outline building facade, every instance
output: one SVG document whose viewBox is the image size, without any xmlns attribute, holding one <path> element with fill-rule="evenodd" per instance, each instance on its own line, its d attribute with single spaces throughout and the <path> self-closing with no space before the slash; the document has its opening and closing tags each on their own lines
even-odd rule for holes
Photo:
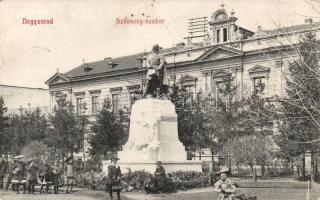
<svg viewBox="0 0 320 200">
<path fill-rule="evenodd" d="M 7 114 L 15 114 L 20 115 L 25 113 L 26 112 L 30 112 L 36 109 L 37 108 L 39 108 L 43 114 L 45 114 L 49 113 L 50 107 L 50 94 L 48 89 L 39 88 L 35 88 L 16 86 L 4 85 L 0 85 L 0 95 L 4 99 L 5 105 L 6 108 L 7 106 Z"/>
<path fill-rule="evenodd" d="M 310 20 L 303 24 L 269 30 L 264 30 L 260 25 L 255 33 L 237 25 L 237 19 L 234 12 L 229 12 L 222 7 L 216 11 L 209 18 L 207 26 L 209 27 L 201 42 L 192 42 L 193 37 L 188 37 L 188 41 L 171 48 L 165 48 L 160 51 L 165 56 L 168 79 L 170 84 L 179 83 L 195 96 L 198 91 L 218 95 L 218 88 L 222 85 L 225 75 L 231 75 L 234 81 L 239 87 L 239 97 L 245 97 L 254 93 L 267 98 L 276 95 L 280 96 L 285 95 L 285 80 L 289 63 L 298 58 L 292 45 L 296 45 L 306 32 L 314 30 L 319 38 L 320 23 L 314 23 Z M 143 89 L 146 70 L 145 63 L 147 52 L 115 58 L 107 58 L 95 62 L 85 63 L 65 73 L 56 73 L 46 82 L 50 91 L 50 111 L 62 99 L 72 102 L 76 107 L 77 113 L 93 116 L 97 113 L 104 99 L 109 97 L 114 109 L 132 105 L 135 99 L 135 91 Z"/>
</svg>

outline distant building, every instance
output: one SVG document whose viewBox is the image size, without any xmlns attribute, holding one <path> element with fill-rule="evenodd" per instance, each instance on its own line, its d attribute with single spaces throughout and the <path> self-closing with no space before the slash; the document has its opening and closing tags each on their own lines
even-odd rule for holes
<svg viewBox="0 0 320 200">
<path fill-rule="evenodd" d="M 168 76 L 170 84 L 178 83 L 193 95 L 202 90 L 206 94 L 211 93 L 214 97 L 219 95 L 219 88 L 223 88 L 225 76 L 231 75 L 234 81 L 239 87 L 239 97 L 249 96 L 254 93 L 267 98 L 277 95 L 282 96 L 285 90 L 285 78 L 289 63 L 298 58 L 292 45 L 297 44 L 302 35 L 311 30 L 316 32 L 319 37 L 320 23 L 309 20 L 303 24 L 266 30 L 259 26 L 256 32 L 250 31 L 236 24 L 237 19 L 234 11 L 229 13 L 222 6 L 219 10 L 215 11 L 206 23 L 208 29 L 204 29 L 203 42 L 194 42 L 195 36 L 187 36 L 187 43 L 179 43 L 176 47 L 161 49 L 165 57 Z M 78 113 L 92 116 L 96 114 L 105 98 L 110 98 L 115 109 L 125 106 L 131 106 L 134 101 L 135 90 L 142 89 L 146 72 L 145 61 L 148 52 L 114 58 L 107 58 L 97 61 L 83 64 L 65 73 L 56 73 L 46 82 L 50 91 L 50 106 L 51 110 L 61 99 L 72 101 Z"/>
<path fill-rule="evenodd" d="M 50 96 L 49 91 L 48 89 L 36 88 L 25 87 L 17 86 L 4 85 L 0 85 L 0 96 L 2 96 L 4 100 L 5 104 L 5 105 L 8 109 L 7 114 L 15 114 L 19 115 L 24 113 L 27 111 L 34 111 L 38 106 L 43 114 L 48 113 L 49 113 L 50 103 Z"/>
</svg>

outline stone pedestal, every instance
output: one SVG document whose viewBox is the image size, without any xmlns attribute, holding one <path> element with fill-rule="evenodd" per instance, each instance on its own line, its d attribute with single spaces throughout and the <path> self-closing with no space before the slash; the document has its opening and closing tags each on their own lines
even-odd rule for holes
<svg viewBox="0 0 320 200">
<path fill-rule="evenodd" d="M 177 116 L 174 105 L 170 100 L 163 100 L 152 98 L 146 98 L 137 101 L 133 104 L 130 119 L 129 137 L 127 142 L 124 146 L 122 151 L 118 152 L 119 159 L 118 163 L 122 170 L 125 171 L 127 167 L 133 170 L 145 170 L 153 173 L 155 169 L 155 161 L 161 161 L 167 172 L 182 170 L 192 170 L 201 171 L 200 161 L 186 161 L 187 155 L 183 144 L 179 141 L 178 136 Z"/>
<path fill-rule="evenodd" d="M 119 162 L 147 162 L 160 160 L 163 161 L 186 161 L 186 153 L 184 147 L 178 138 L 177 116 L 174 105 L 170 100 L 162 100 L 151 98 L 147 98 L 145 99 L 141 99 L 133 104 L 130 120 L 129 138 L 122 151 L 118 152 L 119 158 L 120 158 Z"/>
</svg>

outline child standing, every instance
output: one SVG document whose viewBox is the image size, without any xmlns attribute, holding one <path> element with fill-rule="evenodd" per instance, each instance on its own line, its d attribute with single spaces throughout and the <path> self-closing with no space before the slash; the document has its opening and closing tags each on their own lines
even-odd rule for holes
<svg viewBox="0 0 320 200">
<path fill-rule="evenodd" d="M 72 192 L 74 181 L 74 165 L 73 158 L 72 156 L 70 157 L 65 160 L 66 164 L 65 174 L 66 180 L 67 190 L 66 188 L 66 193 L 69 193 L 69 190 L 72 194 Z"/>
<path fill-rule="evenodd" d="M 58 161 L 56 161 L 54 166 L 53 169 L 53 180 L 54 194 L 58 194 L 59 192 L 59 188 L 61 180 L 61 173 L 62 171 L 60 165 Z"/>
</svg>

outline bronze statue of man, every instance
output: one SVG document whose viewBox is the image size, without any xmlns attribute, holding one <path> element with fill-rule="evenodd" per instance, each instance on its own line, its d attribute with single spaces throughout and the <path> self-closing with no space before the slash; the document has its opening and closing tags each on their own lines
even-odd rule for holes
<svg viewBox="0 0 320 200">
<path fill-rule="evenodd" d="M 149 54 L 146 60 L 146 66 L 148 70 L 146 76 L 146 81 L 145 85 L 144 96 L 161 97 L 159 96 L 165 93 L 166 93 L 167 84 L 166 73 L 165 64 L 165 60 L 162 54 L 159 53 L 160 48 L 158 44 L 155 44 L 152 49 L 152 53 Z"/>
</svg>

